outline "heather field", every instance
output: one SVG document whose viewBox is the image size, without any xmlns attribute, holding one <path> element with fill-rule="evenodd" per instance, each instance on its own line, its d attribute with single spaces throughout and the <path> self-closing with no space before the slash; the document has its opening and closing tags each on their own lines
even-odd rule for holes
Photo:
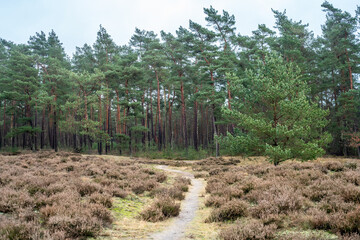
<svg viewBox="0 0 360 240">
<path fill-rule="evenodd" d="M 138 217 L 146 221 L 154 222 L 178 215 L 180 206 L 178 201 L 184 198 L 183 192 L 187 191 L 188 179 L 178 177 L 169 180 L 164 172 L 138 163 L 128 158 L 120 159 L 103 158 L 95 156 L 83 156 L 79 154 L 44 152 L 34 154 L 24 154 L 16 156 L 0 156 L 0 239 L 85 239 L 89 237 L 98 237 L 106 228 L 111 228 L 113 221 L 120 217 L 116 214 L 128 213 L 130 206 L 139 205 L 132 211 L 138 211 Z"/>
<path fill-rule="evenodd" d="M 172 224 L 181 222 L 181 212 L 186 206 L 186 201 L 196 201 L 197 205 L 191 209 L 195 216 L 188 220 L 189 224 L 183 227 L 184 234 L 180 239 L 222 239 L 226 240 L 255 239 L 360 239 L 360 165 L 357 159 L 331 158 L 322 158 L 312 162 L 303 162 L 289 161 L 276 166 L 266 162 L 264 158 L 211 158 L 195 161 L 185 161 L 138 159 L 125 157 L 84 155 L 71 153 L 43 151 L 38 153 L 27 153 L 14 156 L 0 156 L 0 239 L 105 239 L 165 239 L 150 236 L 161 236 L 161 232 L 171 228 Z M 187 200 L 194 187 L 194 178 L 202 183 L 198 188 L 195 196 Z"/>
<path fill-rule="evenodd" d="M 200 176 L 206 176 L 207 182 L 206 190 L 207 194 L 205 205 L 213 209 L 204 221 L 209 223 L 216 222 L 221 226 L 219 237 L 225 240 L 256 239 L 360 239 L 360 168 L 358 160 L 325 158 L 310 162 L 286 162 L 277 167 L 267 163 L 262 158 L 249 160 L 223 159 L 204 159 L 193 166 L 194 171 L 201 172 Z"/>
</svg>

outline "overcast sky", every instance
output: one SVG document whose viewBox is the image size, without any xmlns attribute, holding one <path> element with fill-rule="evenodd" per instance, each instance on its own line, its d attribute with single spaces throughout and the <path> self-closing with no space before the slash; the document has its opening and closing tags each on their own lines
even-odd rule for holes
<svg viewBox="0 0 360 240">
<path fill-rule="evenodd" d="M 136 27 L 158 33 L 162 30 L 174 33 L 179 26 L 188 27 L 189 19 L 201 24 L 205 24 L 203 8 L 211 5 L 220 12 L 224 9 L 235 16 L 237 31 L 244 35 L 248 35 L 260 24 L 264 23 L 269 27 L 273 27 L 275 23 L 271 8 L 282 11 L 286 9 L 287 15 L 294 20 L 301 20 L 305 23 L 309 23 L 309 28 L 317 35 L 321 34 L 321 25 L 325 20 L 325 14 L 320 7 L 324 0 L 125 0 L 0 0 L 0 37 L 18 43 L 26 43 L 31 35 L 41 31 L 48 33 L 52 28 L 59 37 L 66 51 L 70 55 L 74 52 L 76 46 L 81 46 L 86 43 L 93 44 L 100 24 L 104 26 L 117 44 L 122 45 L 127 44 Z M 357 5 L 360 5 L 360 0 L 329 0 L 336 7 L 349 12 L 353 15 Z"/>
</svg>

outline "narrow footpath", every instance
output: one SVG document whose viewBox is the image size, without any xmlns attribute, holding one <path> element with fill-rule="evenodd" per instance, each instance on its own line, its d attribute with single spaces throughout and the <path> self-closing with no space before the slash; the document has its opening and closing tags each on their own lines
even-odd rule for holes
<svg viewBox="0 0 360 240">
<path fill-rule="evenodd" d="M 181 211 L 178 217 L 176 217 L 171 225 L 164 230 L 160 232 L 155 233 L 150 236 L 149 239 L 154 240 L 179 240 L 184 238 L 186 230 L 190 223 L 194 218 L 199 206 L 199 195 L 203 185 L 201 181 L 197 179 L 195 179 L 193 174 L 184 171 L 171 169 L 166 166 L 160 165 L 157 168 L 165 171 L 177 173 L 182 176 L 187 177 L 191 180 L 191 185 L 189 191 L 186 195 L 185 199 L 181 202 Z"/>
</svg>

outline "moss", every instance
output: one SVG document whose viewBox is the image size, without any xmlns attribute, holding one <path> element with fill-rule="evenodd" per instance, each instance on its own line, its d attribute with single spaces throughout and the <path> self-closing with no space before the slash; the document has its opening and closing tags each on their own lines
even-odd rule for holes
<svg viewBox="0 0 360 240">
<path fill-rule="evenodd" d="M 306 230 L 290 229 L 286 229 L 288 230 L 281 231 L 276 234 L 276 238 L 274 239 L 291 239 L 292 237 L 293 236 L 302 237 L 305 239 L 312 239 L 335 240 L 339 239 L 338 236 L 325 231 L 319 230 Z"/>
<path fill-rule="evenodd" d="M 114 198 L 113 205 L 113 206 L 111 210 L 116 218 L 120 218 L 124 217 L 129 218 L 133 218 L 137 216 L 142 210 L 147 201 L 151 198 L 147 197 L 140 197 L 132 195 L 130 195 L 124 199 L 122 198 Z"/>
</svg>

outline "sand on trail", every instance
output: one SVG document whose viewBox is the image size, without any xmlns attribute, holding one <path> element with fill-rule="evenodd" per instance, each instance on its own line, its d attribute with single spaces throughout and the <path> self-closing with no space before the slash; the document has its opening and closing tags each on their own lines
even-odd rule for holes
<svg viewBox="0 0 360 240">
<path fill-rule="evenodd" d="M 201 181 L 194 178 L 194 175 L 188 172 L 168 168 L 168 166 L 160 165 L 156 168 L 166 171 L 173 172 L 185 177 L 189 178 L 191 181 L 191 186 L 185 198 L 181 204 L 181 210 L 179 216 L 175 218 L 172 224 L 168 227 L 162 231 L 153 234 L 147 239 L 156 240 L 179 240 L 185 238 L 185 234 L 186 230 L 190 223 L 194 218 L 199 206 L 199 195 L 203 185 Z"/>
</svg>

